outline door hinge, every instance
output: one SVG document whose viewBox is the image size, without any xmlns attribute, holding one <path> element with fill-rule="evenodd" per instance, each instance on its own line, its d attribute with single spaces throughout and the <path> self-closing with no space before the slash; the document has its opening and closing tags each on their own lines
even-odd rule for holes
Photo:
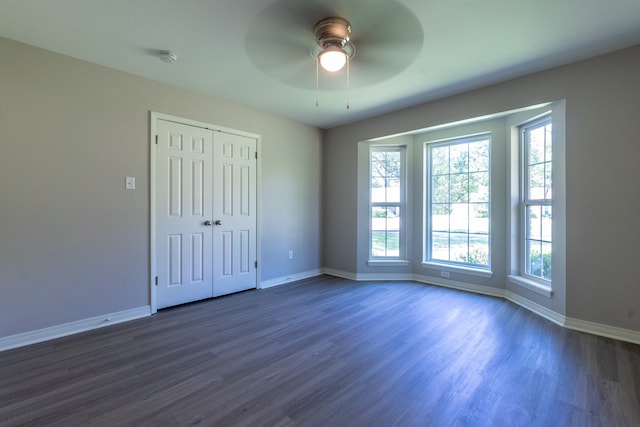
<svg viewBox="0 0 640 427">
<path fill-rule="evenodd" d="M 158 142 L 158 135 L 155 135 L 155 143 L 157 146 Z"/>
<path fill-rule="evenodd" d="M 258 267 L 258 262 L 256 261 L 255 260 L 254 267 L 255 268 L 257 269 Z"/>
<path fill-rule="evenodd" d="M 259 153 L 255 152 L 255 159 L 258 159 L 258 154 Z"/>
<path fill-rule="evenodd" d="M 158 276 L 155 276 L 155 285 L 158 286 Z"/>
</svg>

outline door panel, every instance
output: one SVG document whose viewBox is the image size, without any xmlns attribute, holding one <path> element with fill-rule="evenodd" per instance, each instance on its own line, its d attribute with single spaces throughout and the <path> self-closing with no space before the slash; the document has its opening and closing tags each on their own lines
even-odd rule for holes
<svg viewBox="0 0 640 427">
<path fill-rule="evenodd" d="M 214 228 L 214 259 L 213 263 L 214 285 L 214 296 L 254 288 L 258 285 L 255 264 L 256 260 L 256 160 L 255 156 L 257 143 L 255 138 L 219 132 L 214 135 L 214 197 L 219 203 L 214 203 L 214 219 L 221 223 Z"/>
<path fill-rule="evenodd" d="M 212 133 L 208 130 L 166 121 L 157 120 L 158 139 L 157 156 L 157 209 L 156 213 L 157 235 L 157 309 L 210 297 L 212 296 L 212 227 L 205 225 L 205 221 L 211 219 L 212 211 Z"/>
</svg>

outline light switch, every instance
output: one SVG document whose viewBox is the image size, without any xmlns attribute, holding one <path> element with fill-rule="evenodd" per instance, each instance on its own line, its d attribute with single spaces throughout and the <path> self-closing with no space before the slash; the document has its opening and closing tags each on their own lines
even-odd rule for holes
<svg viewBox="0 0 640 427">
<path fill-rule="evenodd" d="M 128 190 L 135 190 L 135 177 L 126 177 L 125 180 L 125 188 Z"/>
</svg>

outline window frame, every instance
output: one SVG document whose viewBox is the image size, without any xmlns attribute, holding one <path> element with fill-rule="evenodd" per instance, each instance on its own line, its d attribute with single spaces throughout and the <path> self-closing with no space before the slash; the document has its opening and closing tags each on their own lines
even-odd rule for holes
<svg viewBox="0 0 640 427">
<path fill-rule="evenodd" d="M 425 186 L 424 207 L 425 229 L 423 254 L 424 260 L 422 265 L 455 272 L 458 271 L 473 275 L 492 277 L 492 192 L 492 149 L 493 145 L 492 132 L 481 132 L 468 135 L 457 136 L 450 138 L 424 142 L 424 177 L 423 181 Z M 487 214 L 488 229 L 487 233 L 488 253 L 488 260 L 486 265 L 482 264 L 469 263 L 438 259 L 434 259 L 432 251 L 433 227 L 432 208 L 433 198 L 432 161 L 433 157 L 432 152 L 433 148 L 463 144 L 468 144 L 484 140 L 488 141 L 488 148 L 487 171 L 488 175 Z M 466 236 L 478 234 L 467 231 Z M 471 173 L 467 168 L 467 174 Z"/>
<path fill-rule="evenodd" d="M 385 145 L 373 144 L 369 146 L 368 167 L 368 209 L 367 213 L 368 219 L 368 257 L 370 265 L 398 262 L 402 262 L 406 261 L 406 224 L 408 216 L 407 207 L 407 153 L 407 145 Z M 373 152 L 396 152 L 400 153 L 400 175 L 399 173 L 400 187 L 399 194 L 400 198 L 400 202 L 374 202 L 372 199 L 372 176 L 373 170 L 372 166 Z M 374 207 L 394 207 L 395 205 L 399 208 L 400 214 L 398 217 L 399 222 L 398 239 L 398 256 L 373 256 L 373 219 L 371 214 Z"/>
<path fill-rule="evenodd" d="M 520 185 L 519 216 L 520 224 L 518 236 L 519 244 L 518 269 L 520 277 L 538 284 L 546 288 L 551 289 L 552 280 L 539 276 L 528 273 L 529 253 L 527 243 L 530 240 L 538 240 L 536 239 L 530 239 L 530 223 L 527 216 L 527 210 L 532 206 L 548 207 L 551 208 L 551 237 L 548 242 L 551 246 L 551 265 L 553 265 L 553 246 L 554 239 L 553 235 L 554 211 L 554 196 L 553 192 L 554 170 L 554 152 L 553 125 L 553 117 L 551 111 L 519 125 L 519 150 L 520 156 L 519 167 Z M 550 162 L 551 166 L 551 198 L 535 199 L 531 198 L 529 192 L 529 166 L 528 161 L 530 150 L 529 140 L 526 135 L 528 131 L 542 127 L 547 125 L 551 125 L 551 158 Z M 541 232 L 540 241 L 545 243 Z M 546 158 L 543 163 L 547 163 Z"/>
</svg>

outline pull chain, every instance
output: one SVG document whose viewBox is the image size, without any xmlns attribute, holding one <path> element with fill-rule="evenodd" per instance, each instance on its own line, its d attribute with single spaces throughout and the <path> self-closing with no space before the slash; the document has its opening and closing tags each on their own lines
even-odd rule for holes
<svg viewBox="0 0 640 427">
<path fill-rule="evenodd" d="M 319 105 L 319 100 L 318 102 L 319 96 L 319 62 L 320 62 L 319 58 L 320 57 L 316 58 L 316 107 L 320 106 Z"/>
<path fill-rule="evenodd" d="M 344 55 L 346 56 L 346 60 L 347 88 L 347 98 L 346 109 L 349 110 L 350 108 L 350 104 L 349 100 L 350 96 L 350 62 L 349 55 Z"/>
</svg>

